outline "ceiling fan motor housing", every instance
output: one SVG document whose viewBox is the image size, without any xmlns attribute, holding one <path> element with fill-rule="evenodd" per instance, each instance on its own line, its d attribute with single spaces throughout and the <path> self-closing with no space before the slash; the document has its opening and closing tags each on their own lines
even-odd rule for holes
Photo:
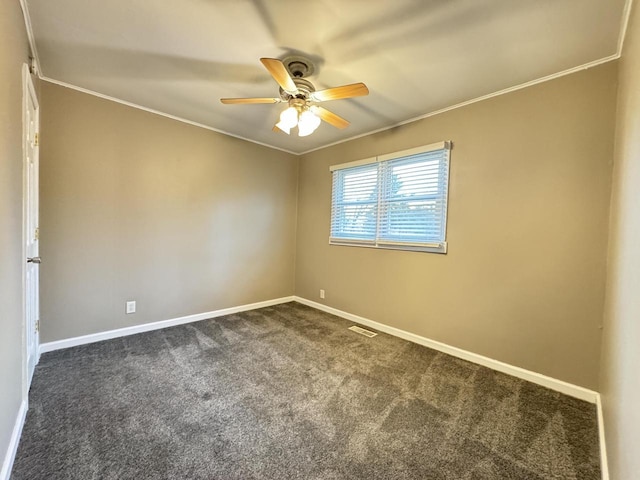
<svg viewBox="0 0 640 480">
<path fill-rule="evenodd" d="M 297 95 L 292 95 L 283 90 L 281 86 L 279 90 L 280 92 L 280 96 L 285 102 L 293 98 L 300 98 L 305 100 L 309 100 L 311 93 L 315 92 L 315 88 L 311 82 L 303 78 L 293 77 L 292 79 L 296 86 L 298 91 Z"/>
</svg>

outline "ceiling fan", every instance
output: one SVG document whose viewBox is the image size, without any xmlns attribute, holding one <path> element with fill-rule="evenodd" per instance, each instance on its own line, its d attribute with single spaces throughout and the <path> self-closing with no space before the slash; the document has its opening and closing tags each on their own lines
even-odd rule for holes
<svg viewBox="0 0 640 480">
<path fill-rule="evenodd" d="M 290 130 L 297 126 L 299 136 L 308 136 L 318 127 L 322 120 L 337 128 L 345 128 L 350 124 L 347 120 L 316 104 L 325 101 L 349 98 L 368 95 L 369 91 L 364 83 L 356 83 L 317 91 L 311 82 L 304 78 L 314 73 L 314 64 L 309 60 L 298 55 L 281 60 L 272 58 L 260 58 L 261 62 L 279 85 L 279 97 L 267 98 L 222 98 L 221 103 L 226 104 L 264 104 L 287 103 L 288 107 L 280 115 L 279 122 L 274 126 L 273 131 L 280 131 L 290 134 Z"/>
</svg>

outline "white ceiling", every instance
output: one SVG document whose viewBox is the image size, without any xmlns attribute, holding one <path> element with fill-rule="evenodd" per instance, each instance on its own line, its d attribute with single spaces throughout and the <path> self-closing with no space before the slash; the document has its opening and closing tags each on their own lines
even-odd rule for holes
<svg viewBox="0 0 640 480">
<path fill-rule="evenodd" d="M 297 154 L 390 126 L 460 103 L 616 55 L 623 22 L 624 0 L 107 0 L 26 0 L 42 76 L 89 90 Z M 284 105 L 221 105 L 219 97 L 278 97 L 278 86 L 259 62 L 260 57 L 282 57 L 292 53 L 303 54 L 315 60 L 317 71 L 310 79 L 318 89 L 363 81 L 370 88 L 370 96 L 322 103 L 327 108 L 352 122 L 344 131 L 324 123 L 309 138 L 272 132 L 272 127 Z"/>
</svg>

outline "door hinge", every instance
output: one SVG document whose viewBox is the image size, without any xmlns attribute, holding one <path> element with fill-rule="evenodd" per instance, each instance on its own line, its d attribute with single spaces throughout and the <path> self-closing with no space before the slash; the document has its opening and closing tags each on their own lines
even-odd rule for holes
<svg viewBox="0 0 640 480">
<path fill-rule="evenodd" d="M 38 226 L 35 230 L 34 234 L 34 238 L 35 240 L 39 240 L 39 228 Z"/>
<path fill-rule="evenodd" d="M 34 140 L 34 144 L 35 146 L 39 146 L 39 132 L 36 132 L 35 135 Z"/>
<path fill-rule="evenodd" d="M 40 324 L 40 320 L 37 320 L 35 326 L 35 331 L 38 332 L 39 332 Z"/>
</svg>

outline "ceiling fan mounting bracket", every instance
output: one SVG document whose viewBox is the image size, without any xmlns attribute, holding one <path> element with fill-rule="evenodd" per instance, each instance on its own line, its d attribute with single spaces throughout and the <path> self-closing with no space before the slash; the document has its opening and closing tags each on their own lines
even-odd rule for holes
<svg viewBox="0 0 640 480">
<path fill-rule="evenodd" d="M 293 79 L 304 78 L 313 75 L 315 67 L 312 61 L 305 57 L 296 55 L 294 56 L 289 56 L 283 59 L 282 61 L 288 71 Z"/>
</svg>

